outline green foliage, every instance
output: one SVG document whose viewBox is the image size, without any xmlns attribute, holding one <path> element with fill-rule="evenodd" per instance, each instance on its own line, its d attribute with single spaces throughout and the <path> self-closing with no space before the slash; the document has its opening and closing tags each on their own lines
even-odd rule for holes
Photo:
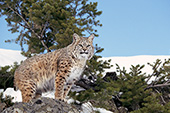
<svg viewBox="0 0 170 113">
<path fill-rule="evenodd" d="M 8 107 L 9 107 L 13 105 L 14 103 L 12 101 L 13 97 L 9 96 L 5 96 L 5 98 L 3 97 L 3 93 L 0 93 L 0 103 L 5 103 L 7 108 Z"/>
<path fill-rule="evenodd" d="M 113 95 L 120 95 L 120 101 L 124 104 L 122 105 L 132 110 L 135 110 L 139 108 L 140 107 L 140 103 L 144 101 L 143 99 L 149 95 L 150 91 L 145 91 L 146 85 L 145 78 L 146 78 L 144 73 L 141 72 L 141 69 L 145 66 L 136 65 L 138 66 L 133 66 L 132 65 L 131 70 L 128 74 L 125 69 L 125 67 L 122 71 L 118 65 L 117 66 L 117 70 L 120 74 L 118 76 L 119 79 L 115 81 L 111 80 L 109 82 L 105 82 L 101 77 L 98 78 L 96 82 L 97 85 L 95 89 L 97 90 L 96 92 L 92 90 L 92 89 L 81 92 L 80 93 L 79 95 L 72 95 L 75 99 L 80 101 L 81 102 L 93 101 L 94 105 L 97 107 L 102 107 L 107 109 L 111 109 L 110 102 L 112 99 Z M 106 104 L 107 103 L 109 104 Z"/>
<path fill-rule="evenodd" d="M 148 64 L 153 68 L 153 72 L 151 75 L 147 75 L 147 74 L 142 72 L 144 65 L 141 66 L 139 65 L 134 66 L 132 65 L 128 73 L 124 66 L 122 70 L 117 64 L 117 74 L 118 79 L 116 80 L 111 80 L 105 81 L 101 78 L 103 77 L 98 77 L 97 81 L 95 81 L 96 87 L 94 88 L 95 90 L 90 89 L 88 90 L 83 91 L 78 94 L 74 95 L 72 95 L 73 98 L 80 101 L 81 102 L 85 102 L 89 101 L 96 107 L 101 107 L 110 110 L 115 111 L 111 109 L 114 107 L 113 96 L 119 97 L 118 98 L 118 99 L 122 104 L 122 106 L 127 107 L 129 112 L 130 111 L 136 113 L 169 113 L 170 111 L 170 104 L 169 95 L 170 91 L 169 87 L 152 87 L 152 85 L 156 85 L 167 84 L 169 83 L 169 69 L 170 60 L 166 60 L 162 62 L 158 60 L 152 64 Z M 150 82 L 151 77 L 154 77 L 154 81 Z"/>
<path fill-rule="evenodd" d="M 151 94 L 153 95 L 147 97 L 147 98 L 144 99 L 145 102 L 141 104 L 143 104 L 143 107 L 138 110 L 131 112 L 134 113 L 170 113 L 170 102 L 165 104 L 166 105 L 161 105 L 160 102 L 159 98 L 158 100 L 159 96 L 160 95 L 155 94 Z"/>
<path fill-rule="evenodd" d="M 170 64 L 169 66 L 170 62 L 170 59 L 166 60 L 166 58 L 164 62 L 160 61 L 162 60 L 157 59 L 156 62 L 155 62 L 152 64 L 148 63 L 149 66 L 150 64 L 151 68 L 152 66 L 153 72 L 150 76 L 149 74 L 149 80 L 151 77 L 155 77 L 155 78 L 154 82 L 153 80 L 151 84 L 153 85 L 157 84 L 161 84 L 165 82 L 169 82 L 167 80 L 169 79 L 170 73 L 170 69 L 169 71 L 170 67 Z"/>
<path fill-rule="evenodd" d="M 13 76 L 16 69 L 19 65 L 17 62 L 14 62 L 14 65 L 1 67 L 0 72 L 0 89 L 6 89 L 8 87 L 13 87 L 13 82 L 14 76 Z"/>
<path fill-rule="evenodd" d="M 47 52 L 44 50 L 53 50 L 64 47 L 71 43 L 72 41 L 72 33 L 76 33 L 80 35 L 85 35 L 81 33 L 89 32 L 87 33 L 94 33 L 96 37 L 97 36 L 98 36 L 96 28 L 97 26 L 101 26 L 103 25 L 99 23 L 101 22 L 95 18 L 100 15 L 101 15 L 102 11 L 98 11 L 97 8 L 97 2 L 90 2 L 87 0 L 39 0 L 41 1 L 33 0 L 6 0 L 0 2 L 0 16 L 5 15 L 6 17 L 6 21 L 8 22 L 8 26 L 10 27 L 9 31 L 13 33 L 19 32 L 19 36 L 15 40 L 16 43 L 20 44 L 24 55 L 30 57 L 31 54 L 36 53 L 40 53 Z M 24 44 L 28 45 L 28 50 L 24 50 Z M 8 40 L 5 42 L 10 42 L 13 40 Z"/>
<path fill-rule="evenodd" d="M 123 106 L 124 106 L 130 109 L 135 110 L 139 108 L 140 106 L 140 104 L 147 95 L 148 97 L 149 92 L 144 90 L 146 87 L 147 83 L 145 82 L 146 76 L 144 72 L 143 74 L 141 70 L 143 69 L 144 65 L 140 66 L 140 65 L 135 66 L 131 66 L 130 71 L 131 72 L 127 72 L 124 67 L 122 71 L 118 65 L 117 66 L 117 72 L 121 74 L 118 75 L 119 79 L 117 82 L 117 84 L 119 84 L 121 94 L 120 99 L 123 104 Z"/>
</svg>

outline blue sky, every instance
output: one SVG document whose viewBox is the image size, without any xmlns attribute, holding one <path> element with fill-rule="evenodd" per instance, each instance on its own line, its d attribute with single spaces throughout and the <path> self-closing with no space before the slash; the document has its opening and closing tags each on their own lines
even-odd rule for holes
<svg viewBox="0 0 170 113">
<path fill-rule="evenodd" d="M 147 55 L 170 55 L 170 0 L 98 0 L 98 9 L 103 11 L 102 15 L 98 18 L 104 26 L 97 28 L 100 37 L 95 38 L 94 43 L 104 48 L 104 50 L 101 55 L 104 57 L 119 56 L 124 56 Z M 4 43 L 4 40 L 7 39 L 16 38 L 18 34 L 11 34 L 8 30 L 7 24 L 2 16 L 0 19 L 0 38 L 1 36 L 0 44 L 0 48 L 18 50 L 20 50 L 20 46 L 15 44 Z"/>
</svg>

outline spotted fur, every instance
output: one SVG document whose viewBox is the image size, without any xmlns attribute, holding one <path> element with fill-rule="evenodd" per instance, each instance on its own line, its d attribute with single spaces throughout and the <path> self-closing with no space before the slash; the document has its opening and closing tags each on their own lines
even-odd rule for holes
<svg viewBox="0 0 170 113">
<path fill-rule="evenodd" d="M 31 99 L 39 97 L 44 92 L 55 90 L 55 97 L 56 99 L 65 100 L 65 98 L 70 90 L 75 81 L 79 80 L 80 76 L 84 70 L 85 65 L 87 60 L 91 59 L 94 53 L 93 40 L 94 36 L 93 34 L 87 38 L 83 37 L 79 37 L 77 34 L 73 34 L 73 42 L 65 48 L 59 49 L 53 52 L 48 53 L 35 56 L 30 58 L 26 60 L 16 69 L 14 77 L 14 83 L 16 87 L 20 90 L 21 90 L 23 103 L 24 102 L 29 102 Z"/>
</svg>

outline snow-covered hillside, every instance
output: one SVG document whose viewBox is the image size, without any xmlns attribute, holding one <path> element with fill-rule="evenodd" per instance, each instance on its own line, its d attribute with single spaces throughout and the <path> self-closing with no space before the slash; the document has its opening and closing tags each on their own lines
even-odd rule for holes
<svg viewBox="0 0 170 113">
<path fill-rule="evenodd" d="M 150 74 L 152 73 L 152 69 L 151 66 L 150 66 L 146 63 L 149 63 L 154 64 L 152 63 L 156 62 L 157 59 L 159 59 L 163 62 L 165 59 L 169 59 L 170 57 L 170 56 L 159 56 L 143 55 L 139 55 L 141 56 L 136 56 L 120 57 L 108 57 L 102 58 L 102 60 L 106 60 L 111 59 L 111 65 L 112 63 L 113 67 L 104 71 L 108 72 L 115 71 L 116 69 L 116 64 L 118 64 L 122 70 L 123 67 L 125 67 L 125 68 L 128 72 L 132 64 L 133 65 L 135 66 L 139 64 L 141 65 L 145 65 L 144 69 L 143 67 L 143 72 L 147 72 L 145 73 Z"/>
<path fill-rule="evenodd" d="M 21 51 L 12 50 L 2 49 L 0 47 L 0 66 L 12 65 L 15 61 L 16 62 L 20 63 L 20 61 L 26 59 L 25 57 L 21 55 Z"/>
<path fill-rule="evenodd" d="M 111 63 L 113 66 L 111 69 L 107 69 L 106 72 L 115 71 L 116 69 L 116 64 L 115 66 L 116 62 L 121 68 L 125 67 L 128 71 L 131 66 L 132 65 L 136 65 L 138 64 L 143 65 L 144 63 L 145 67 L 143 70 L 143 71 L 147 73 L 151 73 L 152 71 L 151 67 L 148 65 L 146 64 L 148 63 L 152 63 L 156 61 L 156 59 L 160 59 L 160 60 L 164 61 L 164 59 L 166 59 L 170 58 L 170 54 L 169 56 L 155 56 L 143 55 L 139 55 L 141 56 L 136 56 L 120 57 L 106 57 L 102 58 L 102 60 L 106 60 L 111 59 Z M 19 62 L 26 59 L 25 57 L 20 54 L 22 52 L 14 50 L 1 49 L 0 47 L 0 66 L 11 65 L 15 62 Z"/>
</svg>

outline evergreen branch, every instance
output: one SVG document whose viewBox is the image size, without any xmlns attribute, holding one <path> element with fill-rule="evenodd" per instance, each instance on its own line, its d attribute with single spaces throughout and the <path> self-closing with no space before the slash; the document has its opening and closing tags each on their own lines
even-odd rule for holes
<svg viewBox="0 0 170 113">
<path fill-rule="evenodd" d="M 163 104 L 167 104 L 166 103 L 162 95 L 160 97 L 163 103 Z M 159 94 L 162 94 L 156 89 L 155 91 Z"/>
<path fill-rule="evenodd" d="M 79 86 L 87 90 L 89 89 L 93 89 L 95 91 L 99 91 L 95 88 L 96 84 L 91 82 L 88 80 L 81 78 L 83 79 L 81 79 L 74 84 L 78 86 Z"/>
<path fill-rule="evenodd" d="M 79 81 L 75 82 L 75 85 L 79 86 L 87 90 L 90 89 L 94 90 L 96 92 L 100 91 L 99 90 L 99 89 L 95 87 L 99 84 L 96 83 L 96 81 L 94 81 L 93 82 L 89 79 L 87 79 L 81 78 Z M 102 82 L 109 82 L 109 80 L 113 80 L 114 81 L 118 79 L 118 78 L 115 72 L 107 72 L 105 76 L 102 78 Z"/>
<path fill-rule="evenodd" d="M 27 27 L 27 29 L 30 29 L 38 38 L 41 42 L 42 44 L 48 52 L 52 52 L 50 50 L 46 45 L 42 39 L 42 37 L 37 34 L 31 27 L 28 22 L 24 19 L 22 15 L 21 15 L 11 7 L 8 5 L 7 5 L 9 9 L 10 9 L 16 14 L 26 23 Z"/>
<path fill-rule="evenodd" d="M 76 10 L 79 4 L 78 5 L 78 1 L 76 1 L 76 4 L 73 10 L 75 11 L 73 11 L 74 13 L 73 12 L 74 15 L 72 16 L 76 18 L 77 14 L 77 11 Z"/>
<path fill-rule="evenodd" d="M 89 34 L 91 34 L 90 31 L 86 30 Z"/>
<path fill-rule="evenodd" d="M 27 28 L 28 30 L 28 27 L 20 23 L 17 23 L 21 26 L 25 28 L 23 29 Z"/>
<path fill-rule="evenodd" d="M 159 68 L 159 67 L 161 63 L 157 64 L 155 67 L 151 67 L 153 68 L 153 73 L 150 75 L 146 81 L 147 84 L 149 80 L 154 76 L 156 76 L 155 80 L 154 81 L 156 81 L 156 79 L 157 79 L 159 74 L 161 73 L 156 70 Z M 153 84 L 152 82 L 152 85 L 157 83 L 158 82 L 154 82 Z M 164 66 L 160 67 L 163 68 L 163 67 Z"/>
<path fill-rule="evenodd" d="M 170 81 L 170 79 L 166 81 L 165 84 L 168 84 Z"/>
<path fill-rule="evenodd" d="M 85 71 L 86 69 L 87 71 L 90 75 L 96 79 L 98 77 L 96 75 L 92 73 L 92 69 L 87 67 L 89 66 L 87 64 L 85 67 Z"/>
<path fill-rule="evenodd" d="M 170 82 L 169 84 L 163 84 L 151 85 L 146 88 L 146 89 L 151 88 L 163 87 L 167 87 L 170 86 Z"/>
<path fill-rule="evenodd" d="M 43 29 L 41 33 L 41 37 L 43 37 L 44 32 L 47 26 L 48 22 L 46 22 Z"/>
<path fill-rule="evenodd" d="M 14 76 L 10 73 L 2 73 L 1 72 L 0 77 L 11 77 Z"/>
</svg>

